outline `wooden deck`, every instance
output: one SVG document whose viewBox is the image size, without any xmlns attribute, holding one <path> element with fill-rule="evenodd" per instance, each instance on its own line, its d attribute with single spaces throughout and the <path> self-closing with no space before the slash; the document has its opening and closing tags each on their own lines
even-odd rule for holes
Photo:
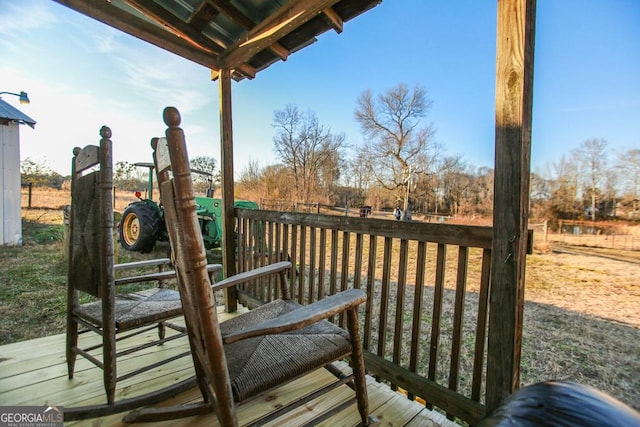
<svg viewBox="0 0 640 427">
<path fill-rule="evenodd" d="M 102 381 L 101 371 L 82 358 L 78 358 L 75 378 L 68 381 L 64 349 L 65 335 L 61 334 L 7 345 L 0 347 L 0 405 L 44 405 L 72 407 L 104 403 L 106 399 Z M 369 378 L 368 385 L 370 413 L 385 426 L 415 426 L 448 427 L 457 425 L 448 420 L 440 413 L 427 410 L 423 405 L 409 400 L 404 396 Z M 248 402 L 238 407 L 238 418 L 242 426 L 273 412 L 277 408 L 312 392 L 334 380 L 333 375 L 322 369 Z M 192 360 L 188 357 L 170 363 L 150 372 L 119 382 L 116 399 L 134 396 L 187 379 L 193 375 Z M 353 391 L 346 386 L 340 387 L 264 425 L 279 426 L 296 426 L 305 425 L 353 396 Z M 359 418 L 355 403 L 320 423 L 325 426 L 356 426 Z M 186 337 L 163 344 L 145 355 L 146 360 L 154 356 L 159 358 L 184 352 L 189 347 Z M 194 417 L 160 423 L 155 425 L 180 426 L 219 425 L 215 413 L 205 416 Z M 64 423 L 79 426 L 89 425 L 111 426 L 126 425 L 120 421 L 126 412 L 102 418 Z M 200 397 L 199 389 L 195 388 L 180 394 L 158 406 L 198 401 Z M 135 368 L 140 357 L 133 356 L 121 361 L 118 366 L 122 371 Z M 142 335 L 131 341 L 142 340 L 151 335 Z M 221 320 L 228 318 L 228 314 L 220 312 Z M 338 363 L 337 367 L 346 368 L 346 364 Z"/>
</svg>

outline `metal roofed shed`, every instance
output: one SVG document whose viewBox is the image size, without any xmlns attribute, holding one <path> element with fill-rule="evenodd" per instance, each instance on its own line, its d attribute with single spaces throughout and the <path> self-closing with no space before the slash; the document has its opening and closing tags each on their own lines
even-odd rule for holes
<svg viewBox="0 0 640 427">
<path fill-rule="evenodd" d="M 2 206 L 0 208 L 0 244 L 5 245 L 22 245 L 21 201 L 20 149 L 19 136 L 19 124 L 25 124 L 33 128 L 37 122 L 30 117 L 0 98 L 0 190 Z"/>
<path fill-rule="evenodd" d="M 36 121 L 10 104 L 6 102 L 0 98 L 0 125 L 6 126 L 12 123 L 22 124 L 26 124 L 32 128 L 35 128 Z"/>
</svg>

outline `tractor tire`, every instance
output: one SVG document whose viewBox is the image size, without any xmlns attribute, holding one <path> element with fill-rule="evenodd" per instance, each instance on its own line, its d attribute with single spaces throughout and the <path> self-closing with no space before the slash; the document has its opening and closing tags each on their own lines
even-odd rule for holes
<svg viewBox="0 0 640 427">
<path fill-rule="evenodd" d="M 129 205 L 122 214 L 119 230 L 119 242 L 125 250 L 146 253 L 151 252 L 160 233 L 162 228 L 162 219 L 156 209 L 142 202 L 137 202 Z"/>
</svg>

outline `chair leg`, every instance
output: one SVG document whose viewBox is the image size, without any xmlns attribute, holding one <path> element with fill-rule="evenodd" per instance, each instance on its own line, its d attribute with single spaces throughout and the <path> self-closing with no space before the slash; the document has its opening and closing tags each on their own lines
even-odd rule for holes
<svg viewBox="0 0 640 427">
<path fill-rule="evenodd" d="M 103 329 L 103 372 L 104 382 L 107 398 L 107 403 L 110 405 L 114 403 L 115 399 L 115 393 L 117 378 L 116 355 L 116 345 L 114 329 L 109 328 L 106 324 Z"/>
<path fill-rule="evenodd" d="M 359 334 L 359 326 L 357 312 L 357 308 L 352 308 L 347 311 L 347 317 L 348 329 L 351 336 L 353 350 L 351 355 L 352 367 L 354 375 L 354 383 L 358 408 L 363 426 L 369 425 L 368 408 L 368 397 L 366 385 L 366 373 L 363 358 L 363 352 Z"/>
<path fill-rule="evenodd" d="M 68 314 L 67 319 L 66 348 L 66 358 L 68 369 L 68 378 L 73 380 L 75 365 L 77 354 L 74 348 L 77 348 L 78 340 L 78 325 Z"/>
<path fill-rule="evenodd" d="M 159 340 L 163 340 L 165 338 L 166 334 L 166 328 L 164 322 L 159 322 L 158 325 L 158 334 Z"/>
<path fill-rule="evenodd" d="M 77 304 L 78 299 L 77 292 L 72 287 L 68 286 L 67 291 L 67 300 L 66 305 L 67 309 L 66 320 L 66 358 L 68 369 L 68 378 L 73 379 L 77 354 L 76 350 L 78 343 L 78 332 L 79 324 L 73 319 L 74 308 Z"/>
</svg>

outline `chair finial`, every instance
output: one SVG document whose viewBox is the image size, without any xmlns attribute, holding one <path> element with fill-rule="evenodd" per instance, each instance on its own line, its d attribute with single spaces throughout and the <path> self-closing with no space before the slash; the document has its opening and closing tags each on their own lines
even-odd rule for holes
<svg viewBox="0 0 640 427">
<path fill-rule="evenodd" d="M 112 134 L 112 133 L 111 129 L 107 126 L 102 126 L 100 130 L 100 136 L 103 138 L 111 138 Z"/>
<path fill-rule="evenodd" d="M 163 114 L 163 119 L 165 123 L 168 127 L 176 127 L 180 125 L 181 121 L 180 113 L 175 107 L 169 106 L 164 109 Z"/>
</svg>

